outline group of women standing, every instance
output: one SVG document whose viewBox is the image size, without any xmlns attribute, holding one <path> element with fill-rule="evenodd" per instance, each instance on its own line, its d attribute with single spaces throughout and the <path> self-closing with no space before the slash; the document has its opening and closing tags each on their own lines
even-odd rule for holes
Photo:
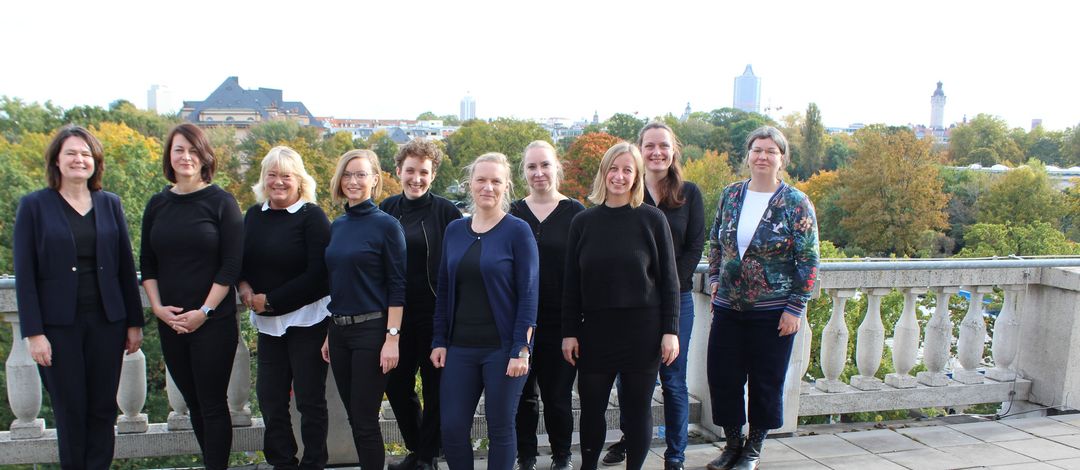
<svg viewBox="0 0 1080 470">
<path fill-rule="evenodd" d="M 505 154 L 482 154 L 465 169 L 471 216 L 465 218 L 449 201 L 429 192 L 443 156 L 435 144 L 418 139 L 403 146 L 394 160 L 403 191 L 375 205 L 382 173 L 375 153 L 356 149 L 341 155 L 330 183 L 332 198 L 346 209 L 332 224 L 315 202 L 315 182 L 294 150 L 276 146 L 263 158 L 253 206 L 242 216 L 233 196 L 212 183 L 216 162 L 205 133 L 191 124 L 178 125 L 166 138 L 162 171 L 171 184 L 149 200 L 143 215 L 141 256 L 142 284 L 157 322 L 167 369 L 191 410 L 192 426 L 207 468 L 227 468 L 232 432 L 226 394 L 237 342 L 236 295 L 259 333 L 257 392 L 265 421 L 264 456 L 276 468 L 323 468 L 327 462 L 326 364 L 330 365 L 348 416 L 361 469 L 380 469 L 386 464 L 378 413 L 385 390 L 410 453 L 390 470 L 436 469 L 441 450 L 450 469 L 473 468 L 473 449 L 469 438 L 478 401 L 484 394 L 489 437 L 488 468 L 535 470 L 540 402 L 553 453 L 551 469 L 571 470 L 572 390 L 576 379 L 581 400 L 581 467 L 596 469 L 603 449 L 609 393 L 618 382 L 624 439 L 603 460 L 641 469 L 651 440 L 651 397 L 659 375 L 665 398 L 666 469 L 682 469 L 688 426 L 687 357 L 693 314 L 691 277 L 701 255 L 705 229 L 701 192 L 682 177 L 678 139 L 670 127 L 654 121 L 641 130 L 637 144 L 619 142 L 603 155 L 589 198 L 590 209 L 558 192 L 563 170 L 552 145 L 539 141 L 528 144 L 521 161 L 529 196 L 512 202 L 513 171 Z M 116 393 L 122 354 L 140 348 L 143 320 L 132 253 L 119 198 L 100 189 L 104 162 L 100 144 L 85 128 L 65 127 L 45 152 L 49 187 L 22 198 L 16 221 L 15 258 L 20 318 L 34 360 L 40 364 L 56 415 L 62 467 L 106 468 L 112 459 Z M 714 315 L 707 360 L 715 423 L 723 427 L 729 444 L 709 469 L 755 468 L 766 431 L 780 426 L 783 374 L 817 268 L 816 222 L 808 198 L 778 178 L 788 150 L 780 131 L 762 127 L 746 143 L 751 178 L 726 188 L 711 233 L 710 276 Z M 304 450 L 299 456 L 289 414 L 290 392 L 296 401 Z M 743 385 L 750 379 L 750 433 L 744 437 Z M 423 384 L 423 402 L 414 390 L 418 370 Z"/>
</svg>

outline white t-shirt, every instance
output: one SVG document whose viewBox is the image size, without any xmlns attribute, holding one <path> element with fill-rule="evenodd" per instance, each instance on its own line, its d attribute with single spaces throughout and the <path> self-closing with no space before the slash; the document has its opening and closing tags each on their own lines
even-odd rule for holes
<svg viewBox="0 0 1080 470">
<path fill-rule="evenodd" d="M 770 192 L 758 192 L 747 189 L 739 218 L 737 233 L 737 241 L 740 258 L 744 255 L 749 246 L 772 197 L 774 193 Z"/>
</svg>

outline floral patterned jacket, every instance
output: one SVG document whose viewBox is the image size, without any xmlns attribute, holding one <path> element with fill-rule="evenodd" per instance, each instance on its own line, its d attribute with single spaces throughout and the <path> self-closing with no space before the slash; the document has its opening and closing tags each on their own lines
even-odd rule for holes
<svg viewBox="0 0 1080 470">
<path fill-rule="evenodd" d="M 724 189 L 710 234 L 709 269 L 709 282 L 720 284 L 713 305 L 740 311 L 757 311 L 783 308 L 786 312 L 801 317 L 811 296 L 816 279 L 819 261 L 818 230 L 814 208 L 808 197 L 797 189 L 783 182 L 771 198 L 748 248 L 740 260 L 737 239 L 739 220 L 749 180 L 733 183 Z"/>
</svg>

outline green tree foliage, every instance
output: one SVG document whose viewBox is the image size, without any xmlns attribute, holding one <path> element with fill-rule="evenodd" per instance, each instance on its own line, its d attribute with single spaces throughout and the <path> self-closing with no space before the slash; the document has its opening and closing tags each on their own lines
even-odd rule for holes
<svg viewBox="0 0 1080 470">
<path fill-rule="evenodd" d="M 982 223 L 999 224 L 1010 223 L 1018 225 L 1024 225 L 1036 222 L 1045 222 L 1058 228 L 1062 214 L 1062 194 L 1054 186 L 1046 172 L 1045 168 L 1039 161 L 1031 161 L 1027 165 L 1010 170 L 999 176 L 992 182 L 989 189 L 978 201 L 978 222 Z"/>
<path fill-rule="evenodd" d="M 791 175 L 804 180 L 825 167 L 826 157 L 826 134 L 820 111 L 816 103 L 810 103 L 801 127 L 802 143 L 798 160 L 792 160 L 795 168 Z"/>
<path fill-rule="evenodd" d="M 1066 130 L 1063 134 L 1061 152 L 1061 158 L 1062 166 L 1068 166 L 1068 167 L 1080 165 L 1080 124 Z"/>
<path fill-rule="evenodd" d="M 850 235 L 840 222 L 845 217 L 845 212 L 838 206 L 837 202 L 844 187 L 841 182 L 840 173 L 836 171 L 822 171 L 815 174 L 805 181 L 796 184 L 797 188 L 804 192 L 811 200 L 814 206 L 819 228 L 819 238 L 824 241 L 830 241 L 841 246 L 847 245 L 850 241 Z"/>
<path fill-rule="evenodd" d="M 920 140 L 908 129 L 895 130 L 876 126 L 869 126 L 858 131 L 855 135 L 858 146 L 857 157 L 840 173 L 843 189 L 836 204 L 847 213 L 840 222 L 856 245 L 873 253 L 884 254 L 911 255 L 915 252 L 922 231 L 947 228 L 946 205 L 949 197 L 942 191 L 943 182 L 938 172 L 937 163 L 930 153 L 932 143 L 928 140 Z"/>
<path fill-rule="evenodd" d="M 719 154 L 712 150 L 707 150 L 702 157 L 691 161 L 686 161 L 684 165 L 684 178 L 688 181 L 694 182 L 702 192 L 706 224 L 711 225 L 714 221 L 719 200 L 724 188 L 729 184 L 737 180 L 738 176 L 734 173 L 728 163 L 727 155 Z"/>
<path fill-rule="evenodd" d="M 635 142 L 640 129 L 646 124 L 645 120 L 639 119 L 632 115 L 623 113 L 617 113 L 602 124 L 604 131 L 621 139 L 631 142 Z"/>
<path fill-rule="evenodd" d="M 63 123 L 63 108 L 53 105 L 51 101 L 46 101 L 44 105 L 36 103 L 26 103 L 18 98 L 10 98 L 3 94 L 0 98 L 0 135 L 11 141 L 15 141 L 24 133 L 50 133 Z"/>
<path fill-rule="evenodd" d="M 386 131 L 380 130 L 373 133 L 367 140 L 368 147 L 374 151 L 379 158 L 379 163 L 382 169 L 388 171 L 392 172 L 396 165 L 393 159 L 398 150 L 398 146 L 389 135 Z"/>
<path fill-rule="evenodd" d="M 977 201 L 989 191 L 991 179 L 989 175 L 985 173 L 965 170 L 958 170 L 945 167 L 940 172 L 944 183 L 943 190 L 950 197 L 946 208 L 949 226 L 946 234 L 951 240 L 962 249 L 965 231 L 968 227 L 976 222 L 978 211 Z"/>
<path fill-rule="evenodd" d="M 551 141 L 550 133 L 537 123 L 505 118 L 499 118 L 489 123 L 478 120 L 468 121 L 447 138 L 447 152 L 458 168 L 463 168 L 479 156 L 488 152 L 499 152 L 505 154 L 510 160 L 515 189 L 514 198 L 520 197 L 525 194 L 524 180 L 521 176 L 521 160 L 525 147 L 531 142 L 537 140 Z"/>
<path fill-rule="evenodd" d="M 828 170 L 833 170 L 845 167 L 854 153 L 854 145 L 853 138 L 846 134 L 829 135 L 827 140 L 826 159 L 823 167 Z"/>
<path fill-rule="evenodd" d="M 976 163 L 986 166 L 1002 163 L 1017 163 L 1025 160 L 1022 148 L 1012 139 L 1006 122 L 1001 118 L 985 114 L 978 114 L 975 118 L 965 124 L 958 126 L 952 130 L 949 142 L 949 156 L 952 161 L 961 165 Z"/>
<path fill-rule="evenodd" d="M 1055 255 L 1080 255 L 1080 244 L 1066 239 L 1064 233 L 1045 222 L 1037 222 L 1022 225 L 977 223 L 969 227 L 965 234 L 965 247 L 959 252 L 958 257 L 982 257 L 1015 255 L 1020 256 Z"/>
</svg>

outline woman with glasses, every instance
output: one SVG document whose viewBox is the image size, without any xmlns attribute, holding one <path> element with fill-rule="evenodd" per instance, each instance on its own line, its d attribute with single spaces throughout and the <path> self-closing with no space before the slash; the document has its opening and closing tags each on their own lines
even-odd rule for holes
<svg viewBox="0 0 1080 470">
<path fill-rule="evenodd" d="M 381 175 L 377 155 L 369 150 L 350 150 L 340 158 L 331 182 L 333 201 L 345 203 L 345 213 L 332 222 L 329 244 L 324 252 L 329 279 L 331 300 L 328 306 L 332 323 L 322 349 L 324 360 L 329 362 L 350 423 L 360 468 L 367 470 L 383 469 L 385 454 L 379 420 L 379 413 L 388 373 L 397 366 L 399 355 L 398 345 L 405 295 L 406 249 L 404 234 L 397 220 L 378 209 L 372 199 L 380 190 Z"/>
<path fill-rule="evenodd" d="M 733 183 L 723 191 L 710 236 L 709 279 L 712 296 L 713 319 L 708 345 L 707 372 L 711 398 L 713 423 L 723 428 L 727 444 L 721 455 L 707 465 L 710 470 L 730 469 L 749 470 L 757 468 L 764 440 L 769 430 L 782 427 L 783 421 L 783 387 L 793 343 L 816 279 L 819 254 L 817 225 L 813 206 L 806 195 L 780 179 L 780 171 L 788 162 L 788 143 L 783 134 L 774 127 L 765 126 L 754 130 L 746 140 L 746 162 L 751 175 L 749 180 Z M 744 439 L 742 427 L 749 420 L 749 433 Z M 744 397 L 744 387 L 748 384 L 748 396 Z"/>
</svg>

